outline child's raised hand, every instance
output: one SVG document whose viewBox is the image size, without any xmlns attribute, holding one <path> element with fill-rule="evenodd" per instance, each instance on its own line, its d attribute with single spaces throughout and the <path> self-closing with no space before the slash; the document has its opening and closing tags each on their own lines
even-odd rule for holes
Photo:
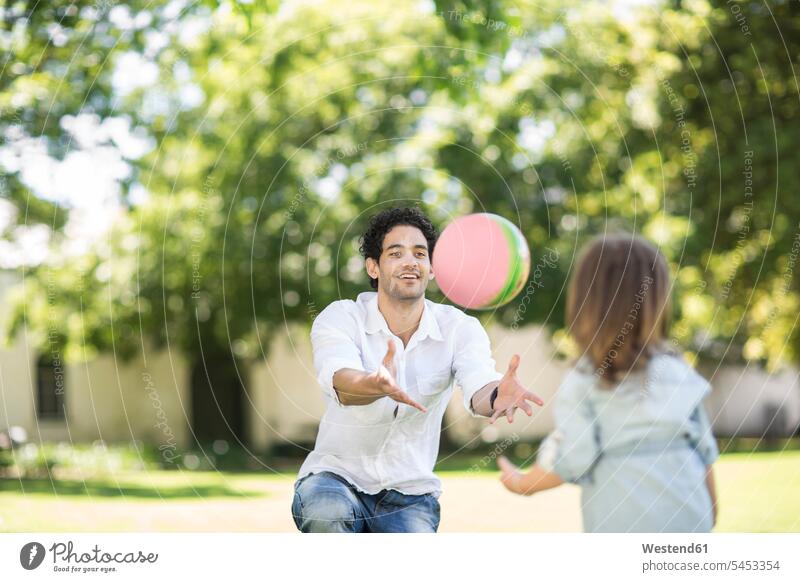
<svg viewBox="0 0 800 582">
<path fill-rule="evenodd" d="M 517 466 L 515 465 L 504 456 L 500 456 L 496 461 L 501 472 L 501 481 L 506 488 L 510 491 L 517 494 L 523 494 L 522 487 L 522 475 Z"/>
<path fill-rule="evenodd" d="M 542 467 L 536 463 L 525 473 L 521 472 L 518 467 L 513 464 L 505 456 L 500 456 L 497 460 L 497 464 L 501 471 L 501 481 L 508 490 L 514 493 L 522 495 L 531 495 L 537 492 L 547 490 L 561 485 L 563 482 L 559 475 Z"/>
</svg>

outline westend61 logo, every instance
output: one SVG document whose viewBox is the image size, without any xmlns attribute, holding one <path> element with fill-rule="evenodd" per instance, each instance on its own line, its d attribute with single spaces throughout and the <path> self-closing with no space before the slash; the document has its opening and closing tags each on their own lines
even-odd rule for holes
<svg viewBox="0 0 800 582">
<path fill-rule="evenodd" d="M 107 573 L 117 571 L 115 564 L 140 564 L 155 563 L 160 555 L 156 553 L 144 553 L 140 550 L 135 552 L 105 552 L 97 545 L 85 552 L 75 552 L 72 540 L 66 543 L 58 542 L 53 544 L 47 551 L 41 543 L 33 542 L 25 544 L 20 551 L 20 564 L 27 570 L 33 570 L 40 566 L 49 551 L 53 561 L 53 570 L 57 572 L 79 572 L 83 573 L 96 572 Z"/>
</svg>

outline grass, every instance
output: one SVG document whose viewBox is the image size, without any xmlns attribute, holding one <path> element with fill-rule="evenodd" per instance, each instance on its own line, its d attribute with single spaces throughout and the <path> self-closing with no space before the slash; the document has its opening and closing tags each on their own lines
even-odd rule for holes
<svg viewBox="0 0 800 582">
<path fill-rule="evenodd" d="M 117 472 L 83 478 L 79 475 L 53 481 L 49 479 L 0 479 L 0 532 L 65 531 L 294 531 L 289 509 L 295 470 L 278 473 L 247 473 L 142 470 Z M 800 531 L 800 451 L 724 454 L 716 466 L 721 508 L 717 531 L 732 532 Z M 505 529 L 502 515 L 491 522 L 474 523 L 463 510 L 480 498 L 483 504 L 507 507 L 511 505 L 530 516 L 511 528 L 515 531 L 535 531 L 556 522 L 565 506 L 571 506 L 568 514 L 577 516 L 577 488 L 558 497 L 561 508 L 554 507 L 551 521 L 537 520 L 540 509 L 533 510 L 537 497 L 512 499 L 497 482 L 497 473 L 492 470 L 475 471 L 481 458 L 451 458 L 436 470 L 444 481 L 443 510 L 443 530 L 499 531 Z M 565 529 L 580 529 L 579 518 L 571 518 Z M 460 517 L 447 524 L 447 514 Z"/>
<path fill-rule="evenodd" d="M 733 532 L 800 532 L 800 451 L 761 453 L 736 453 L 723 455 L 715 467 L 720 498 L 720 510 L 719 523 L 716 531 Z"/>
</svg>

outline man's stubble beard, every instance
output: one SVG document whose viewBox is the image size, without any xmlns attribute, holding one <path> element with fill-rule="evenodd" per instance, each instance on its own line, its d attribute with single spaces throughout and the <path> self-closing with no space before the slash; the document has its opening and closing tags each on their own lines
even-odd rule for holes
<svg viewBox="0 0 800 582">
<path fill-rule="evenodd" d="M 404 301 L 413 302 L 425 297 L 424 296 L 428 284 L 421 285 L 420 292 L 414 292 L 411 294 L 404 293 L 401 284 L 394 284 L 394 282 L 389 284 L 386 293 L 387 296 L 396 301 Z"/>
</svg>

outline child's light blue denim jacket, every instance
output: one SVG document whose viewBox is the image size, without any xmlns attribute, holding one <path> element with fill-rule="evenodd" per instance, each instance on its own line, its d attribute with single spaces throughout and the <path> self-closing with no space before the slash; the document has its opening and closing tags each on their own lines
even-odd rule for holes
<svg viewBox="0 0 800 582">
<path fill-rule="evenodd" d="M 716 460 L 719 452 L 702 402 L 710 390 L 709 384 L 677 355 L 659 354 L 652 358 L 644 370 L 629 373 L 615 386 L 606 385 L 583 358 L 565 378 L 554 401 L 555 429 L 544 442 L 538 454 L 538 464 L 554 472 L 564 480 L 581 485 L 584 530 L 588 532 L 709 532 L 712 527 L 712 505 L 705 481 L 706 467 Z"/>
</svg>

